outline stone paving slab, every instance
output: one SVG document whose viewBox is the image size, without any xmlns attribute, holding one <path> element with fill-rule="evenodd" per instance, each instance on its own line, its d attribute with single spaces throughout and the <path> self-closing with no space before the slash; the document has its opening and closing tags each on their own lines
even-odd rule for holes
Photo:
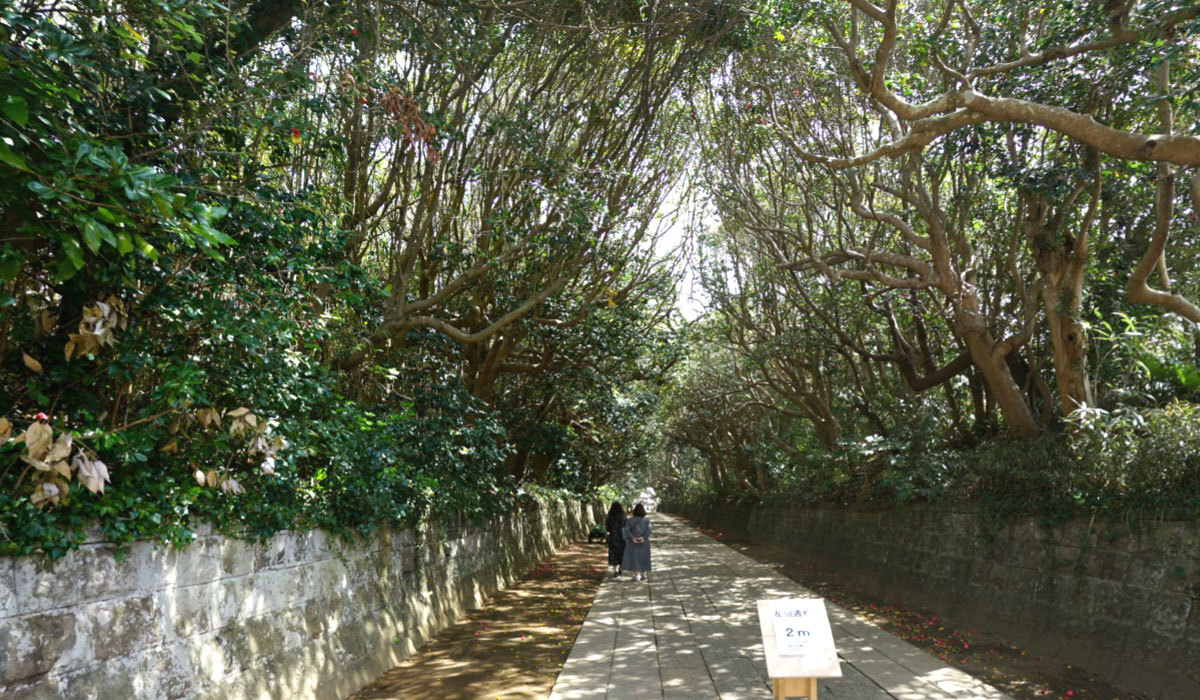
<svg viewBox="0 0 1200 700">
<path fill-rule="evenodd" d="M 635 582 L 626 577 L 605 579 L 551 693 L 550 700 L 771 700 L 771 695 L 755 602 L 760 599 L 816 597 L 813 593 L 782 575 L 668 515 L 653 514 L 653 566 L 649 582 Z M 819 680 L 819 700 L 1012 700 L 1008 696 L 826 601 L 843 674 L 841 678 Z"/>
</svg>

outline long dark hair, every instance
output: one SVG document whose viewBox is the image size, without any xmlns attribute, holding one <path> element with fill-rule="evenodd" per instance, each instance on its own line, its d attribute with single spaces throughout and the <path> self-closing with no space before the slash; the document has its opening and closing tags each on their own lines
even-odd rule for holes
<svg viewBox="0 0 1200 700">
<path fill-rule="evenodd" d="M 620 502 L 613 502 L 607 515 L 606 519 L 610 519 L 616 516 L 622 516 L 626 515 Z"/>
<path fill-rule="evenodd" d="M 642 503 L 637 503 L 633 511 L 633 515 L 636 517 L 646 517 L 646 511 Z"/>
</svg>

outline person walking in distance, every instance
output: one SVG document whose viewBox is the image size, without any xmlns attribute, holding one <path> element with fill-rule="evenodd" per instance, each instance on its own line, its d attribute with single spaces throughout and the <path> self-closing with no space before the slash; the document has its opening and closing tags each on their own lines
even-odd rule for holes
<svg viewBox="0 0 1200 700">
<path fill-rule="evenodd" d="M 632 517 L 627 518 L 623 532 L 625 541 L 625 547 L 621 570 L 634 573 L 633 581 L 640 581 L 648 578 L 648 574 L 651 568 L 650 543 L 651 524 L 647 517 L 644 506 L 640 502 L 634 508 Z"/>
<path fill-rule="evenodd" d="M 607 515 L 605 523 L 607 534 L 606 540 L 608 548 L 608 564 L 613 568 L 614 576 L 620 576 L 622 571 L 622 561 L 626 545 L 623 534 L 626 521 L 626 515 L 620 502 L 613 502 Z"/>
</svg>

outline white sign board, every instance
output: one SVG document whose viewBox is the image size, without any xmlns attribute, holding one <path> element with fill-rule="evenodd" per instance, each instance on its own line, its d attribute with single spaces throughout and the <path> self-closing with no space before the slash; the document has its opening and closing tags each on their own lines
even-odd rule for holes
<svg viewBox="0 0 1200 700">
<path fill-rule="evenodd" d="M 823 598 L 763 600 L 757 602 L 769 677 L 774 678 L 821 678 L 838 677 L 842 675 Z"/>
</svg>

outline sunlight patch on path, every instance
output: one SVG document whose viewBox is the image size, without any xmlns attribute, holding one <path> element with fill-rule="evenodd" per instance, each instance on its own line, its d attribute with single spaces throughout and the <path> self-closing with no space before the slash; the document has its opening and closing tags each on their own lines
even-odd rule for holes
<svg viewBox="0 0 1200 700">
<path fill-rule="evenodd" d="M 654 514 L 653 565 L 649 583 L 639 583 L 623 577 L 605 579 L 550 696 L 551 700 L 770 700 L 771 696 L 755 603 L 759 599 L 817 597 L 799 584 L 666 514 Z M 1012 700 L 1001 692 L 826 601 L 844 676 L 820 681 L 820 700 Z"/>
</svg>

